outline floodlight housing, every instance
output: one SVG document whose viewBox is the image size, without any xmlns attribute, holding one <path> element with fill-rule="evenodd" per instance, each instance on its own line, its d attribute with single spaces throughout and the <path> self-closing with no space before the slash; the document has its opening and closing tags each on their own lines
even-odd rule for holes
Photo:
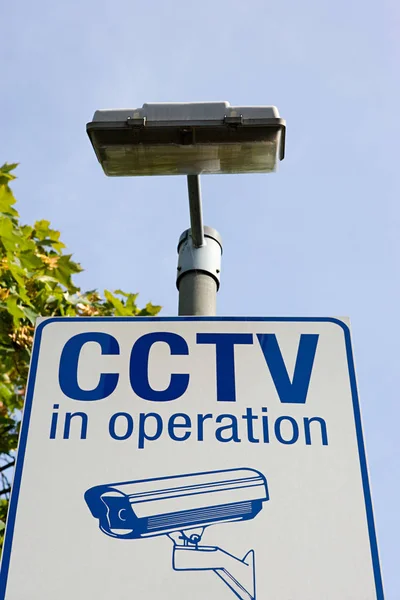
<svg viewBox="0 0 400 600">
<path fill-rule="evenodd" d="M 280 118 L 277 108 L 273 106 L 232 106 L 227 102 L 196 103 L 148 103 L 137 109 L 97 110 L 91 122 L 87 124 L 87 132 L 99 161 L 106 175 L 113 176 L 185 175 L 275 172 L 278 161 L 284 159 L 285 139 L 285 121 Z"/>
</svg>

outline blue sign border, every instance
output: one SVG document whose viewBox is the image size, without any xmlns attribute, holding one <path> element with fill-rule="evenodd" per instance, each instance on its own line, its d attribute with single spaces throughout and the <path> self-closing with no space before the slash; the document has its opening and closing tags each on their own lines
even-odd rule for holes
<svg viewBox="0 0 400 600">
<path fill-rule="evenodd" d="M 44 320 L 36 327 L 22 423 L 20 434 L 15 472 L 10 503 L 0 574 L 0 600 L 5 599 L 13 536 L 28 433 L 41 339 L 43 328 L 51 323 L 58 322 L 65 323 L 95 321 L 103 322 L 114 321 L 126 321 L 141 322 L 145 321 L 162 322 L 197 321 L 238 322 L 326 322 L 333 323 L 341 327 L 344 333 L 350 380 L 357 440 L 365 503 L 377 600 L 384 600 L 384 596 L 374 521 L 365 450 L 362 431 L 361 418 L 351 341 L 350 331 L 346 324 L 338 319 L 318 317 L 227 317 L 55 317 Z"/>
</svg>

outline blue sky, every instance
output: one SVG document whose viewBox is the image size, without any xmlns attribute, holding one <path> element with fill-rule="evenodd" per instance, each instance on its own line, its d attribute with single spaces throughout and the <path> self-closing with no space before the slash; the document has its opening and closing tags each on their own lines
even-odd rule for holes
<svg viewBox="0 0 400 600">
<path fill-rule="evenodd" d="M 399 233 L 400 223 L 397 136 L 400 130 L 398 77 L 400 8 L 394 0 L 303 0 L 228 2 L 224 0 L 183 1 L 83 0 L 79 3 L 23 0 L 3 8 L 1 45 L 2 67 L 0 161 L 20 161 L 14 190 L 24 222 L 49 218 L 86 271 L 77 279 L 83 288 L 139 290 L 141 301 L 163 304 L 163 315 L 176 315 L 176 246 L 180 233 L 189 225 L 185 178 L 112 179 L 104 176 L 86 136 L 85 126 L 97 108 L 135 107 L 151 101 L 227 100 L 232 104 L 275 104 L 287 122 L 287 156 L 277 175 L 209 176 L 202 180 L 205 222 L 219 230 L 224 242 L 222 282 L 218 300 L 219 315 L 274 315 L 351 316 L 352 328 L 376 521 L 387 599 L 400 599 L 398 492 L 400 478 L 398 373 L 400 324 L 397 316 L 399 301 Z"/>
</svg>

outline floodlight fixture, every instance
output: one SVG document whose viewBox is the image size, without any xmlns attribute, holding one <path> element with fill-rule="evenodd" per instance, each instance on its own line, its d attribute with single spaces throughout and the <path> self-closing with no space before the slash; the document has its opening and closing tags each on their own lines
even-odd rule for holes
<svg viewBox="0 0 400 600">
<path fill-rule="evenodd" d="M 278 160 L 284 158 L 285 136 L 285 123 L 279 116 L 277 108 L 273 106 L 231 106 L 226 102 L 204 102 L 200 103 L 148 103 L 137 109 L 97 110 L 91 122 L 87 124 L 87 132 L 100 163 L 106 175 L 111 176 L 187 175 L 271 172 L 275 170 Z"/>
<path fill-rule="evenodd" d="M 199 174 L 271 173 L 276 170 L 278 162 L 284 158 L 286 125 L 275 106 L 232 106 L 227 102 L 200 102 L 196 103 L 148 103 L 137 109 L 96 110 L 92 121 L 87 124 L 87 132 L 97 157 L 106 175 L 113 176 L 187 175 L 191 227 L 181 235 L 178 246 L 177 286 L 179 291 L 179 315 L 213 315 L 216 311 L 216 293 L 219 287 L 221 265 L 222 243 L 219 233 L 210 227 L 204 227 L 203 222 Z"/>
</svg>

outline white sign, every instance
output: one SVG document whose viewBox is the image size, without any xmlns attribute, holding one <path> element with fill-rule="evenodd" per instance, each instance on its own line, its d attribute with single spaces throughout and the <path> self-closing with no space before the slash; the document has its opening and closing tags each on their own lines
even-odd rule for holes
<svg viewBox="0 0 400 600">
<path fill-rule="evenodd" d="M 383 596 L 349 330 L 341 320 L 319 318 L 57 318 L 41 321 L 36 332 L 1 571 L 0 600 L 51 600 L 128 598 L 189 600 L 235 600 L 269 600 L 383 600 Z"/>
</svg>

